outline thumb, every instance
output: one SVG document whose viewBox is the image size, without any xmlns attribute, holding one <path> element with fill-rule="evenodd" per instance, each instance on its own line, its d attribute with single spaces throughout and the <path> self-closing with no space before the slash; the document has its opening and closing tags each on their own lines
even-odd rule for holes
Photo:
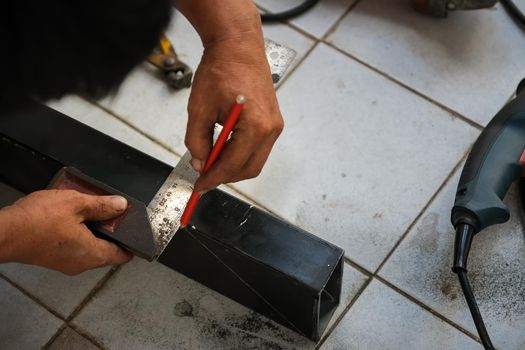
<svg viewBox="0 0 525 350">
<path fill-rule="evenodd" d="M 81 200 L 82 204 L 80 211 L 80 213 L 84 220 L 89 221 L 100 221 L 114 218 L 123 213 L 127 209 L 128 205 L 127 200 L 121 196 L 97 196 L 84 194 Z"/>
<path fill-rule="evenodd" d="M 215 123 L 211 117 L 214 113 L 206 108 L 189 108 L 189 112 L 188 121 L 185 139 L 185 144 L 192 156 L 192 160 L 191 162 L 193 167 L 196 171 L 201 172 L 204 166 L 206 160 L 212 147 L 213 134 Z"/>
</svg>

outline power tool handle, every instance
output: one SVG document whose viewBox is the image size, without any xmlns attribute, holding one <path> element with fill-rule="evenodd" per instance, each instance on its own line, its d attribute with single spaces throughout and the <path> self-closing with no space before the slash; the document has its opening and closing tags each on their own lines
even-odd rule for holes
<svg viewBox="0 0 525 350">
<path fill-rule="evenodd" d="M 525 147 L 525 93 L 521 93 L 503 108 L 490 122 L 474 144 L 463 169 L 459 183 L 454 207 L 452 211 L 452 221 L 455 227 L 461 223 L 470 224 L 478 232 L 488 226 L 507 221 L 510 215 L 508 209 L 502 201 L 512 183 L 521 177 L 523 169 L 520 163 L 520 158 Z"/>
</svg>

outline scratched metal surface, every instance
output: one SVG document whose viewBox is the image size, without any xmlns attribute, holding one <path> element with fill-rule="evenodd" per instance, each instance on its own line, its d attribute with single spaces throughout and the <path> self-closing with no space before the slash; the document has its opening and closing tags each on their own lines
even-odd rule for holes
<svg viewBox="0 0 525 350">
<path fill-rule="evenodd" d="M 155 259 L 160 255 L 180 226 L 180 219 L 186 204 L 193 190 L 194 183 L 198 177 L 198 173 L 190 166 L 191 155 L 186 152 L 159 190 L 153 199 L 147 207 L 150 221 L 157 248 Z"/>
<path fill-rule="evenodd" d="M 192 193 L 194 184 L 198 177 L 198 173 L 190 166 L 191 155 L 186 152 L 159 190 L 153 199 L 147 207 L 150 221 L 157 247 L 157 253 L 154 259 L 158 258 L 170 241 L 180 227 L 180 219 L 188 200 Z M 265 39 L 266 54 L 270 65 L 273 83 L 275 84 L 280 81 L 292 62 L 296 54 L 295 51 L 268 39 Z M 214 142 L 222 127 L 217 124 L 214 131 Z"/>
<path fill-rule="evenodd" d="M 268 61 L 270 66 L 273 84 L 277 84 L 279 82 L 293 61 L 296 55 L 295 51 L 287 47 L 265 38 L 265 48 Z"/>
</svg>

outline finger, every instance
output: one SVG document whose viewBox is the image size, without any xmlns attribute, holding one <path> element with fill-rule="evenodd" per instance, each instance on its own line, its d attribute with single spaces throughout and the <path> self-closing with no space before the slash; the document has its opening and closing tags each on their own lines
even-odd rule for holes
<svg viewBox="0 0 525 350">
<path fill-rule="evenodd" d="M 212 147 L 213 137 L 213 132 L 217 115 L 207 104 L 198 104 L 191 102 L 188 111 L 188 120 L 185 140 L 185 144 L 192 156 L 192 160 L 191 163 L 196 171 L 201 172 L 207 158 Z"/>
<path fill-rule="evenodd" d="M 245 129 L 239 129 L 233 133 L 231 138 L 226 144 L 219 157 L 213 166 L 207 173 L 202 175 L 197 181 L 194 188 L 196 192 L 208 191 L 222 184 L 230 182 L 237 178 L 242 177 L 243 167 L 253 154 L 255 149 L 260 146 L 261 137 L 257 137 Z"/>
<path fill-rule="evenodd" d="M 268 141 L 257 150 L 252 155 L 242 168 L 242 172 L 238 174 L 238 176 L 232 178 L 229 182 L 236 182 L 257 177 L 259 176 L 270 154 L 273 147 L 274 141 Z"/>
<path fill-rule="evenodd" d="M 98 266 L 116 265 L 120 265 L 125 263 L 131 260 L 133 256 L 131 253 L 126 251 L 119 247 L 115 244 L 102 239 L 95 238 L 94 243 L 93 241 L 94 247 L 98 254 L 101 258 Z"/>
<path fill-rule="evenodd" d="M 78 205 L 78 211 L 84 221 L 100 221 L 113 218 L 123 213 L 127 209 L 128 205 L 127 200 L 121 196 L 98 196 L 83 194 L 79 194 Z"/>
</svg>

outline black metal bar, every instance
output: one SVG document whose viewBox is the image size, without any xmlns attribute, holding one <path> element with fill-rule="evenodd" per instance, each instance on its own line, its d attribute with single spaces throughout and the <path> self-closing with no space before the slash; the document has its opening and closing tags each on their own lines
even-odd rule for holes
<svg viewBox="0 0 525 350">
<path fill-rule="evenodd" d="M 203 197 L 189 227 L 177 232 L 159 258 L 159 262 L 284 325 L 314 340 L 319 339 L 340 300 L 343 265 L 343 250 L 331 244 L 219 190 L 213 190 Z M 58 170 L 64 166 L 73 166 L 85 174 L 147 204 L 150 202 L 173 168 L 108 136 L 40 104 L 28 102 L 23 109 L 0 112 L 0 157 L 3 165 L 0 169 L 0 199 L 0 205 L 9 204 L 19 191 L 26 193 L 46 187 Z"/>
<path fill-rule="evenodd" d="M 0 136 L 15 143 L 15 145 L 0 151 L 0 158 L 3 164 L 1 176 L 17 183 L 16 187 L 25 192 L 29 192 L 46 187 L 59 169 L 65 165 L 75 167 L 85 174 L 145 203 L 149 203 L 171 171 L 172 167 L 77 121 L 39 103 L 28 101 L 21 107 L 8 109 L 0 113 Z M 22 152 L 21 148 L 33 151 L 24 157 L 24 166 L 21 168 L 18 160 Z M 15 154 L 9 154 L 16 148 L 21 150 Z"/>
</svg>

